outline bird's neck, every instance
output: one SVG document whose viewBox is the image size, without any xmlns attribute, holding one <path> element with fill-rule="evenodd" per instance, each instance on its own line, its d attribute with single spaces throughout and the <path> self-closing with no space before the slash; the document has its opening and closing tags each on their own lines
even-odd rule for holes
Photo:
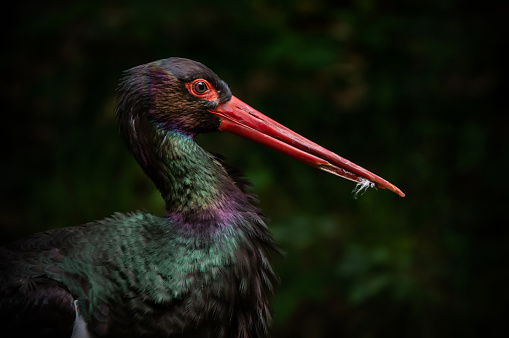
<svg viewBox="0 0 509 338">
<path fill-rule="evenodd" d="M 199 215 L 201 219 L 214 216 L 222 219 L 232 206 L 230 199 L 234 193 L 240 193 L 222 165 L 215 157 L 200 147 L 192 137 L 170 130 L 165 136 L 160 146 L 160 152 L 163 169 L 160 190 L 165 200 L 167 213 L 172 215 L 193 216 Z"/>
<path fill-rule="evenodd" d="M 214 229 L 218 230 L 235 222 L 235 218 L 242 213 L 249 215 L 256 214 L 258 210 L 252 204 L 253 196 L 240 188 L 230 176 L 221 161 L 198 145 L 192 136 L 176 131 L 165 131 L 159 128 L 151 122 L 142 118 L 130 124 L 133 129 L 129 134 L 131 138 L 128 142 L 133 153 L 146 174 L 152 179 L 166 203 L 166 216 L 172 219 L 175 223 L 185 225 L 187 229 L 199 233 L 209 232 Z"/>
</svg>

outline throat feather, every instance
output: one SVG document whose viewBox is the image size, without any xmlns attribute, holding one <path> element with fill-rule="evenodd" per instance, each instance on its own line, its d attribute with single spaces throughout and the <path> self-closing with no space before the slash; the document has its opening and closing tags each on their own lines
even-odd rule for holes
<svg viewBox="0 0 509 338">
<path fill-rule="evenodd" d="M 158 188 L 166 203 L 166 216 L 179 224 L 186 224 L 186 228 L 196 228 L 197 232 L 207 230 L 203 228 L 218 229 L 234 223 L 239 214 L 249 213 L 257 209 L 251 204 L 250 195 L 243 192 L 231 177 L 221 161 L 211 154 L 207 152 L 196 143 L 193 137 L 174 131 L 170 131 L 164 136 L 157 149 L 157 153 L 160 158 L 159 183 Z"/>
</svg>

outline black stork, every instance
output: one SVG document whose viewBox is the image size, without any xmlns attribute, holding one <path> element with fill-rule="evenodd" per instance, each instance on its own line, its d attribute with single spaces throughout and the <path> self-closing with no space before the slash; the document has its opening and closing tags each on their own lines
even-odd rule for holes
<svg viewBox="0 0 509 338">
<path fill-rule="evenodd" d="M 130 151 L 160 192 L 166 204 L 166 213 L 162 218 L 148 213 L 115 214 L 109 218 L 79 226 L 63 228 L 32 235 L 0 249 L 0 317 L 2 337 L 267 337 L 271 318 L 270 297 L 276 277 L 269 262 L 270 256 L 278 250 L 255 204 L 255 196 L 246 190 L 246 181 L 219 158 L 203 150 L 195 141 L 196 134 L 219 130 L 229 132 L 269 147 L 309 165 L 356 182 L 362 186 L 384 188 L 404 197 L 402 191 L 383 179 L 306 139 L 257 111 L 233 96 L 228 86 L 213 72 L 201 63 L 181 58 L 167 58 L 127 70 L 118 88 L 116 112 L 121 135 Z"/>
</svg>

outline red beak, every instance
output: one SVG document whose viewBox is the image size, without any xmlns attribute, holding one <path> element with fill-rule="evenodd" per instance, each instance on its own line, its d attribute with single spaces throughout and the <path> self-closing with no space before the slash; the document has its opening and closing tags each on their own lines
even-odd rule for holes
<svg viewBox="0 0 509 338">
<path fill-rule="evenodd" d="M 231 100 L 209 111 L 221 119 L 219 130 L 226 131 L 266 146 L 313 167 L 320 169 L 344 178 L 359 183 L 363 186 L 377 187 L 390 190 L 402 197 L 406 196 L 400 189 L 378 176 L 305 138 L 259 112 L 238 99 L 232 96 Z"/>
</svg>

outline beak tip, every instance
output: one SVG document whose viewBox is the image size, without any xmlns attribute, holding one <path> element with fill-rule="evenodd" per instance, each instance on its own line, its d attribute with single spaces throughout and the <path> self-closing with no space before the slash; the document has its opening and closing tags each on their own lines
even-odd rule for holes
<svg viewBox="0 0 509 338">
<path fill-rule="evenodd" d="M 381 183 L 376 184 L 377 189 L 378 188 L 387 189 L 393 192 L 401 197 L 405 197 L 406 195 L 397 187 L 388 182 L 384 182 L 384 184 L 379 184 Z"/>
<path fill-rule="evenodd" d="M 399 188 L 395 187 L 394 188 L 396 189 L 392 190 L 398 195 L 401 197 L 405 197 L 406 196 L 405 193 L 402 192 Z"/>
</svg>

